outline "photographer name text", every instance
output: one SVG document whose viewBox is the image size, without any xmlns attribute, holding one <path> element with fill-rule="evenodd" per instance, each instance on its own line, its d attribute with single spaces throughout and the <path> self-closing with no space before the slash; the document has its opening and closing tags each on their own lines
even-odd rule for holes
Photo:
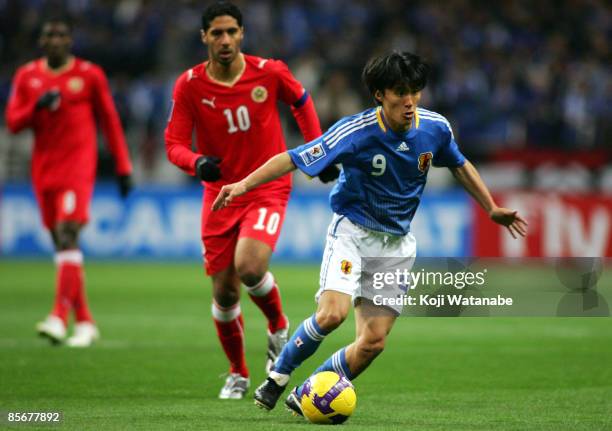
<svg viewBox="0 0 612 431">
<path fill-rule="evenodd" d="M 406 306 L 425 306 L 438 308 L 448 306 L 513 306 L 513 299 L 510 297 L 504 297 L 500 295 L 493 297 L 482 297 L 470 295 L 456 294 L 441 294 L 435 295 L 425 294 L 421 294 L 417 296 L 410 296 L 402 295 L 394 297 L 386 297 L 382 295 L 375 295 L 373 299 L 374 305 L 393 306 L 401 305 Z"/>
</svg>

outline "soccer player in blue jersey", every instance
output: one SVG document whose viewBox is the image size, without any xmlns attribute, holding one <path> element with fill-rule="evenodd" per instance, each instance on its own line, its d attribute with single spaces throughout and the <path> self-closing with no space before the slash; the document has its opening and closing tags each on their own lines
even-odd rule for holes
<svg viewBox="0 0 612 431">
<path fill-rule="evenodd" d="M 427 82 L 429 67 L 415 54 L 395 52 L 369 60 L 363 71 L 363 80 L 378 106 L 353 116 L 343 118 L 318 139 L 272 158 L 240 182 L 224 186 L 215 200 L 214 209 L 225 207 L 235 198 L 262 184 L 297 169 L 313 177 L 332 164 L 342 164 L 342 172 L 329 197 L 334 216 L 328 230 L 326 247 L 321 268 L 317 311 L 299 326 L 283 349 L 267 379 L 255 391 L 255 403 L 268 410 L 273 408 L 287 385 L 291 374 L 302 362 L 314 353 L 324 338 L 344 321 L 353 304 L 355 308 L 356 340 L 333 355 L 315 371 L 334 371 L 354 380 L 382 352 L 386 339 L 402 306 L 386 308 L 377 305 L 360 294 L 361 257 L 414 257 L 416 253 L 416 240 L 410 232 L 410 223 L 419 204 L 431 164 L 449 168 L 459 182 L 490 216 L 492 221 L 506 227 L 513 237 L 526 235 L 526 222 L 513 210 L 497 206 L 475 168 L 461 153 L 455 141 L 450 124 L 442 115 L 418 107 L 422 91 Z M 289 394 L 285 405 L 300 415 L 300 386 Z"/>
</svg>

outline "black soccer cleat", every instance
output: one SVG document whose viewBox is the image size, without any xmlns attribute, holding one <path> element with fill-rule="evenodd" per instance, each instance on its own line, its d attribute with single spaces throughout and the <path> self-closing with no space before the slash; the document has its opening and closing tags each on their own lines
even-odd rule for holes
<svg viewBox="0 0 612 431">
<path fill-rule="evenodd" d="M 274 380 L 268 377 L 254 392 L 254 401 L 257 406 L 266 410 L 272 410 L 275 406 L 278 400 L 284 391 L 287 385 L 281 386 L 277 384 Z"/>
<path fill-rule="evenodd" d="M 290 393 L 285 401 L 285 407 L 295 416 L 304 416 L 301 406 L 301 402 L 300 401 L 301 397 L 299 397 L 297 391 L 298 387 L 295 387 Z"/>
</svg>

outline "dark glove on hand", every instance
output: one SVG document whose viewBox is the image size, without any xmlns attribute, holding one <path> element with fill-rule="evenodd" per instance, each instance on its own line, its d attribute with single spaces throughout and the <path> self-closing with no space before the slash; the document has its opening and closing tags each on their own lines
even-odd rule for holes
<svg viewBox="0 0 612 431">
<path fill-rule="evenodd" d="M 318 177 L 321 182 L 326 183 L 336 180 L 339 177 L 340 171 L 336 165 L 330 165 L 321 171 Z"/>
<path fill-rule="evenodd" d="M 207 182 L 213 182 L 219 180 L 221 177 L 221 173 L 220 169 L 218 165 L 221 161 L 221 159 L 217 157 L 211 156 L 202 156 L 196 160 L 195 167 L 196 176 L 200 179 Z"/>
<path fill-rule="evenodd" d="M 50 90 L 44 93 L 38 100 L 35 106 L 37 110 L 45 108 L 54 111 L 58 109 L 61 100 L 60 91 L 56 89 L 54 90 Z"/>
<path fill-rule="evenodd" d="M 126 198 L 131 191 L 133 187 L 132 180 L 130 175 L 121 175 L 117 178 L 120 196 L 124 199 Z"/>
</svg>

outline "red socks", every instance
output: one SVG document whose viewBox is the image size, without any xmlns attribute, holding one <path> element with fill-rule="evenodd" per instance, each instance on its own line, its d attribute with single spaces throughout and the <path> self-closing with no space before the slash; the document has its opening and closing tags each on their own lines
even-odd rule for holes
<svg viewBox="0 0 612 431">
<path fill-rule="evenodd" d="M 222 307 L 213 300 L 212 311 L 213 318 L 219 339 L 223 349 L 230 363 L 230 372 L 239 374 L 244 377 L 249 377 L 249 372 L 246 363 L 244 343 L 243 321 L 239 302 L 230 307 Z"/>
<path fill-rule="evenodd" d="M 253 301 L 261 310 L 268 320 L 268 328 L 271 333 L 275 333 L 276 331 L 287 327 L 287 320 L 282 310 L 282 304 L 279 290 L 272 274 L 268 271 L 259 283 L 251 287 L 247 286 L 250 297 Z"/>
<path fill-rule="evenodd" d="M 246 363 L 244 343 L 243 320 L 239 302 L 230 307 L 222 307 L 213 300 L 212 309 L 213 318 L 219 339 L 230 364 L 230 372 L 239 374 L 248 378 L 249 372 Z M 288 326 L 288 321 L 283 313 L 280 294 L 272 275 L 269 271 L 259 283 L 251 287 L 246 286 L 253 301 L 262 311 L 268 320 L 268 330 L 273 333 Z"/>
<path fill-rule="evenodd" d="M 54 307 L 51 314 L 61 318 L 66 324 L 70 310 L 74 308 L 77 322 L 89 321 L 93 320 L 90 312 L 88 308 L 84 287 L 83 264 L 83 256 L 81 251 L 76 249 L 57 252 L 55 256 L 55 260 L 57 268 L 56 291 L 56 295 Z"/>
</svg>

